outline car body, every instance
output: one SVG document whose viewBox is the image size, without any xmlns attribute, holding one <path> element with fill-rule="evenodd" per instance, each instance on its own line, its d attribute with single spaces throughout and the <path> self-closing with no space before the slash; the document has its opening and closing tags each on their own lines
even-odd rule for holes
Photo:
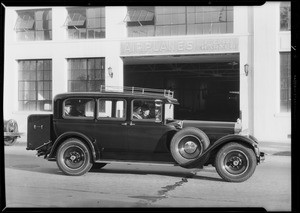
<svg viewBox="0 0 300 213">
<path fill-rule="evenodd" d="M 187 168 L 199 168 L 211 164 L 215 167 L 222 178 L 228 181 L 241 182 L 249 178 L 253 173 L 257 164 L 264 160 L 264 153 L 259 151 L 257 140 L 252 136 L 240 134 L 241 128 L 241 122 L 219 122 L 184 120 L 177 120 L 173 118 L 174 105 L 179 103 L 173 96 L 173 92 L 168 90 L 147 89 L 139 88 L 125 88 L 119 89 L 104 89 L 99 92 L 79 92 L 65 93 L 56 95 L 53 101 L 53 114 L 33 115 L 28 116 L 27 150 L 37 150 L 37 156 L 44 156 L 50 161 L 56 161 L 59 168 L 67 175 L 81 175 L 90 170 L 92 166 L 100 168 L 109 163 L 125 163 L 129 164 L 138 163 L 178 165 Z M 231 162 L 231 166 L 224 166 L 224 161 Z"/>
<path fill-rule="evenodd" d="M 18 138 L 23 134 L 19 132 L 18 131 L 18 126 L 17 121 L 16 121 L 13 119 L 3 120 L 4 134 L 4 144 L 8 146 L 12 146 L 13 145 L 17 142 L 17 138 Z"/>
</svg>

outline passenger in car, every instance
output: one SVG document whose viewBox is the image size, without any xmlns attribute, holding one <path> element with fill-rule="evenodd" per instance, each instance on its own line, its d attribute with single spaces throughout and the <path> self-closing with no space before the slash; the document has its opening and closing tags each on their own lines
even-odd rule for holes
<svg viewBox="0 0 300 213">
<path fill-rule="evenodd" d="M 141 112 L 141 107 L 139 106 L 135 108 L 133 114 L 133 118 L 136 119 L 142 119 Z"/>
<path fill-rule="evenodd" d="M 144 104 L 141 108 L 142 114 L 142 118 L 144 119 L 148 119 L 150 114 L 150 110 L 148 105 Z"/>
</svg>

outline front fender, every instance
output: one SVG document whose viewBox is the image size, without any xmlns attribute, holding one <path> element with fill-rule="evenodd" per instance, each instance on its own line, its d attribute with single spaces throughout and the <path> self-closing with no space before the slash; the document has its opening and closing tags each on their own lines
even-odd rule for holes
<svg viewBox="0 0 300 213">
<path fill-rule="evenodd" d="M 86 142 L 92 153 L 93 161 L 97 160 L 99 156 L 99 150 L 98 152 L 97 147 L 95 144 L 95 140 L 90 139 L 90 138 L 83 134 L 79 132 L 66 132 L 62 134 L 61 134 L 55 141 L 52 147 L 49 155 L 47 159 L 50 161 L 53 160 L 55 160 L 55 154 L 58 147 L 62 142 L 68 138 L 73 137 L 79 138 L 84 140 L 84 142 Z M 96 151 L 97 149 L 97 153 Z"/>
<path fill-rule="evenodd" d="M 184 164 L 179 165 L 183 167 L 197 167 L 198 164 L 201 163 L 201 162 L 207 154 L 211 153 L 213 150 L 217 149 L 221 146 L 227 144 L 225 143 L 234 142 L 238 142 L 244 144 L 245 144 L 251 147 L 255 153 L 259 163 L 260 153 L 258 148 L 257 145 L 257 141 L 256 141 L 250 137 L 242 135 L 234 134 L 229 134 L 231 135 L 227 135 L 219 139 L 214 143 L 207 148 L 198 159 L 195 160 Z"/>
</svg>

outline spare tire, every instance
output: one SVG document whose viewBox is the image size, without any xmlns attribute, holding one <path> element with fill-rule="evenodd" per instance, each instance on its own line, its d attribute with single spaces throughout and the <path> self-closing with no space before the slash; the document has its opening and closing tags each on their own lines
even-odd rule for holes
<svg viewBox="0 0 300 213">
<path fill-rule="evenodd" d="M 171 153 L 175 161 L 180 165 L 188 163 L 193 161 L 199 158 L 203 152 L 203 151 L 207 149 L 210 143 L 208 136 L 202 131 L 200 129 L 192 127 L 186 127 L 178 132 L 174 135 L 171 141 L 170 147 Z M 206 156 L 201 163 L 202 165 L 207 161 L 209 156 L 207 154 Z"/>
</svg>

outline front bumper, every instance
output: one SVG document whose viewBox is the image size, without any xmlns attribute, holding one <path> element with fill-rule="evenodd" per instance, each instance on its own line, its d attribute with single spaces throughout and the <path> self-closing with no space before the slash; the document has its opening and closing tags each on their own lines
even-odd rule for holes
<svg viewBox="0 0 300 213">
<path fill-rule="evenodd" d="M 261 163 L 265 161 L 265 153 L 264 152 L 260 152 L 259 161 Z"/>
<path fill-rule="evenodd" d="M 264 162 L 265 160 L 265 154 L 264 152 L 260 152 L 259 148 L 258 147 L 258 141 L 254 136 L 250 135 L 247 136 L 256 143 L 254 145 L 254 150 L 257 158 L 257 162 L 258 164 Z"/>
<path fill-rule="evenodd" d="M 14 132 L 4 132 L 4 136 L 7 137 L 19 137 L 24 133 Z"/>
</svg>

